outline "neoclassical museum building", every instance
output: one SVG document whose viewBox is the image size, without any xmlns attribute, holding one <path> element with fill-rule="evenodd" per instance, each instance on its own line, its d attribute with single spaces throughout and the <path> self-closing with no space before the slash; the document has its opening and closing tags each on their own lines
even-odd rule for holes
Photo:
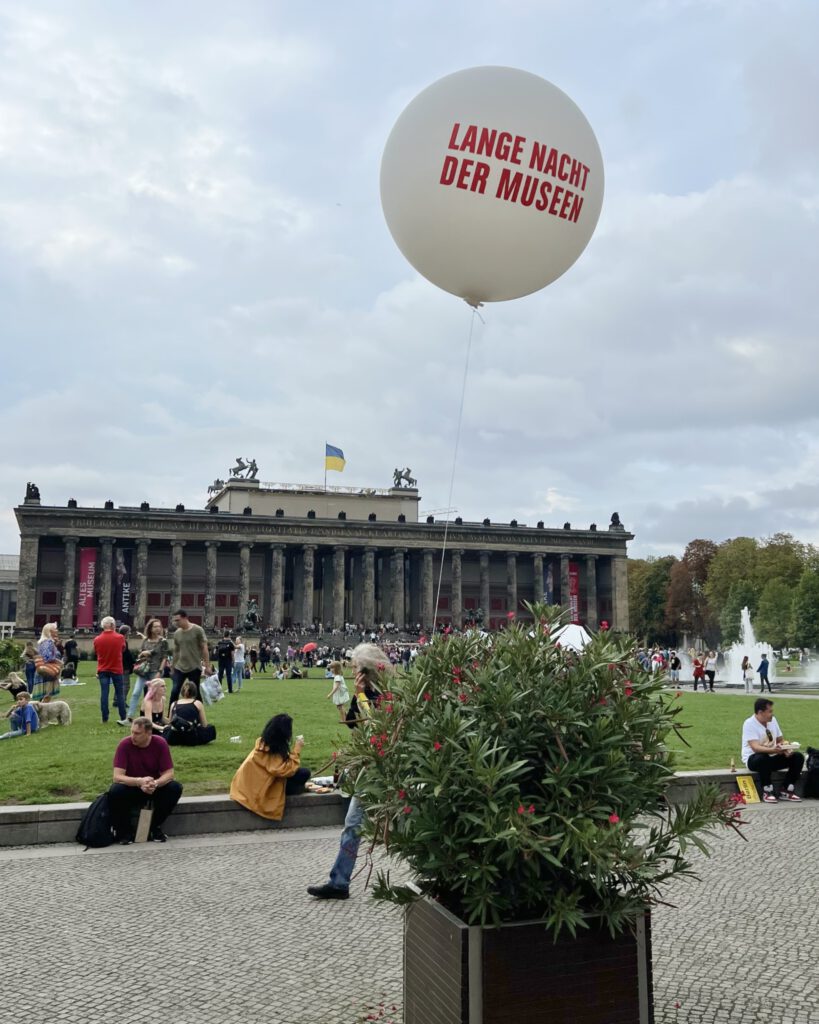
<svg viewBox="0 0 819 1024">
<path fill-rule="evenodd" d="M 150 616 L 165 622 L 179 606 L 208 630 L 241 627 L 251 601 L 256 603 L 261 624 L 272 629 L 321 624 L 324 630 L 355 622 L 368 628 L 383 621 L 411 629 L 480 618 L 492 628 L 505 621 L 509 613 L 526 614 L 523 602 L 544 600 L 570 608 L 570 618 L 595 628 L 605 621 L 615 630 L 628 630 L 627 542 L 632 539 L 615 513 L 608 528 L 579 529 L 517 523 L 442 521 L 429 514 L 419 521 L 419 492 L 413 485 L 380 489 L 271 484 L 240 477 L 216 482 L 203 509 L 118 506 L 108 500 L 103 508 L 82 508 L 71 498 L 65 506 L 45 505 L 33 484 L 15 511 L 21 534 L 16 630 L 24 635 L 53 620 L 64 630 L 92 630 L 106 613 L 139 629 Z"/>
</svg>

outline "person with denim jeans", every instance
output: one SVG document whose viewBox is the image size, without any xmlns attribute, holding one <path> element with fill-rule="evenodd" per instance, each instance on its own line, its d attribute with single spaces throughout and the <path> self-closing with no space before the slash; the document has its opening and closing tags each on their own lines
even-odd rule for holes
<svg viewBox="0 0 819 1024">
<path fill-rule="evenodd" d="M 114 688 L 114 697 L 120 717 L 118 724 L 127 724 L 127 714 L 123 676 L 123 652 L 127 639 L 115 630 L 115 620 L 110 616 L 106 616 L 101 620 L 102 631 L 93 641 L 98 664 L 97 674 L 100 684 L 100 707 L 103 724 L 107 723 L 109 716 L 109 695 L 111 684 Z"/>
</svg>

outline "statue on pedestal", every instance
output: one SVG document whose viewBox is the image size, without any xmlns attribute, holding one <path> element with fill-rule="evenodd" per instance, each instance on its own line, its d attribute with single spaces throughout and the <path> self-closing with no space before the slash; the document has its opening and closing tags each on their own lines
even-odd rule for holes
<svg viewBox="0 0 819 1024">
<path fill-rule="evenodd" d="M 417 480 L 411 476 L 411 469 L 407 467 L 403 469 L 395 468 L 393 476 L 394 478 L 394 488 L 402 488 L 402 481 L 406 483 L 407 488 L 414 488 L 417 484 Z"/>
<path fill-rule="evenodd" d="M 40 495 L 39 488 L 34 483 L 28 482 L 26 488 L 25 501 L 40 501 Z"/>
<path fill-rule="evenodd" d="M 245 631 L 257 631 L 259 619 L 258 606 L 256 600 L 250 599 L 242 628 Z"/>
</svg>

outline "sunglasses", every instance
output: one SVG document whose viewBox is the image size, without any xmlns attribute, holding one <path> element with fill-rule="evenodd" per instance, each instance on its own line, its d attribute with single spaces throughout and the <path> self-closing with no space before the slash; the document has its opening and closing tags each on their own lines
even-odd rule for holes
<svg viewBox="0 0 819 1024">
<path fill-rule="evenodd" d="M 766 727 L 765 731 L 767 739 L 769 743 L 773 743 L 773 737 L 771 731 L 767 728 Z"/>
</svg>

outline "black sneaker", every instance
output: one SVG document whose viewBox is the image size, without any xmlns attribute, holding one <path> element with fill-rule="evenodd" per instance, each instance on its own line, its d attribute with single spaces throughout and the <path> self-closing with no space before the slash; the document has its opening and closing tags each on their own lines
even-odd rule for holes
<svg viewBox="0 0 819 1024">
<path fill-rule="evenodd" d="M 117 836 L 115 841 L 120 845 L 126 846 L 134 844 L 134 837 L 131 835 L 120 835 L 122 836 Z"/>
<path fill-rule="evenodd" d="M 326 883 L 326 884 L 306 887 L 308 894 L 318 899 L 332 899 L 345 900 L 349 898 L 349 889 L 337 887 Z"/>
<path fill-rule="evenodd" d="M 150 842 L 154 842 L 163 843 L 167 842 L 167 836 L 161 828 L 155 827 L 150 830 L 148 838 Z"/>
</svg>

